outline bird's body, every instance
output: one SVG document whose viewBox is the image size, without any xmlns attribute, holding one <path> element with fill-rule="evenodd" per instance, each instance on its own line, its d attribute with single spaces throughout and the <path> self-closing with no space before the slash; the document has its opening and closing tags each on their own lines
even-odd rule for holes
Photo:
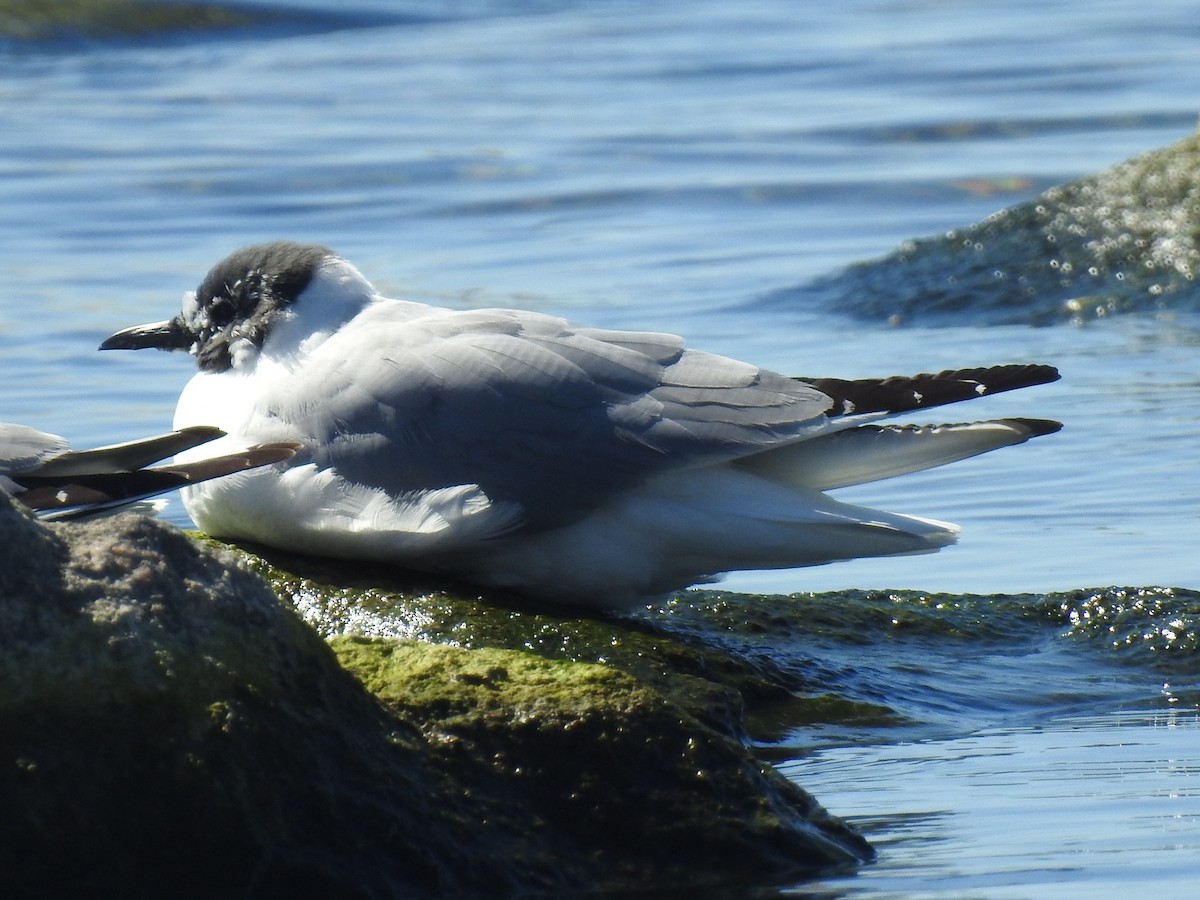
<svg viewBox="0 0 1200 900">
<path fill-rule="evenodd" d="M 299 447 L 291 443 L 260 446 L 214 456 L 197 448 L 223 437 L 225 432 L 210 426 L 189 426 L 170 433 L 82 451 L 72 451 L 64 438 L 21 425 L 0 422 L 0 489 L 15 497 L 45 520 L 86 518 L 128 506 L 187 485 L 290 459 Z M 189 464 L 150 466 L 172 455 L 193 450 L 193 461 Z"/>
<path fill-rule="evenodd" d="M 180 397 L 174 425 L 216 423 L 238 444 L 296 440 L 308 449 L 287 468 L 253 471 L 186 489 L 185 504 L 199 527 L 211 533 L 314 554 L 384 561 L 568 602 L 620 607 L 736 569 L 806 566 L 855 557 L 930 552 L 955 540 L 956 527 L 942 522 L 840 504 L 823 490 L 921 470 L 1056 430 L 1058 423 L 1023 419 L 923 428 L 874 425 L 887 415 L 1052 380 L 1058 374 L 1046 366 L 1011 366 L 878 381 L 798 380 L 687 347 L 673 335 L 585 328 L 551 316 L 507 309 L 457 311 L 381 297 L 353 266 L 323 248 L 278 243 L 247 248 L 216 266 L 174 320 L 119 332 L 103 346 L 189 348 L 201 366 Z"/>
</svg>

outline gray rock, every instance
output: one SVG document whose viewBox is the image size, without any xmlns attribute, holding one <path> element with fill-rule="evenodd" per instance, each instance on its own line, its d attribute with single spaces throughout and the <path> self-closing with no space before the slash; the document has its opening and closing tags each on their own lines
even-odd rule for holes
<svg viewBox="0 0 1200 900">
<path fill-rule="evenodd" d="M 0 495 L 0 821 L 0 864 L 9 897 L 18 885 L 29 895 L 198 895 L 470 896 L 777 883 L 870 857 L 866 842 L 726 735 L 625 672 L 505 650 L 474 651 L 394 639 L 339 638 L 338 654 L 360 677 L 349 674 L 327 643 L 230 554 L 206 549 L 168 525 L 131 515 L 48 530 Z"/>
</svg>

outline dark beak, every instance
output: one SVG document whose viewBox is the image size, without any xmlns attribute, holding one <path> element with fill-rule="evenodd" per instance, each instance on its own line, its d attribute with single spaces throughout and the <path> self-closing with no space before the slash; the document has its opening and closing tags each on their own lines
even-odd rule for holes
<svg viewBox="0 0 1200 900">
<path fill-rule="evenodd" d="M 99 346 L 99 350 L 154 348 L 164 350 L 177 350 L 190 348 L 197 338 L 181 325 L 177 318 L 165 321 L 135 326 L 124 329 L 110 336 Z"/>
</svg>

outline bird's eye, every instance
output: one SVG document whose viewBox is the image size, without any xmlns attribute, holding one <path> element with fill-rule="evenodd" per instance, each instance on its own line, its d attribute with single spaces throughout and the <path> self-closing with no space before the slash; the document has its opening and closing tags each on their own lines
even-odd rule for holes
<svg viewBox="0 0 1200 900">
<path fill-rule="evenodd" d="M 212 323 L 219 325 L 225 324 L 232 320 L 235 310 L 234 303 L 229 297 L 221 295 L 213 298 L 208 309 L 209 318 Z"/>
</svg>

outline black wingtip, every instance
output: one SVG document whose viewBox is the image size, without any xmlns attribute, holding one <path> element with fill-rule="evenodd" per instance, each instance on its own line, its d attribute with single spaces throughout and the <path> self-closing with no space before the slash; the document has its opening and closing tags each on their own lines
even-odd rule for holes
<svg viewBox="0 0 1200 900">
<path fill-rule="evenodd" d="M 1042 364 L 1014 364 L 985 367 L 969 368 L 878 379 L 845 380 L 832 378 L 802 379 L 835 400 L 830 415 L 846 415 L 860 413 L 899 413 L 930 408 L 1055 381 L 1062 377 L 1055 366 Z"/>
<path fill-rule="evenodd" d="M 931 376 L 919 375 L 914 378 L 931 378 L 941 380 L 975 382 L 985 387 L 984 393 L 989 394 L 1049 383 L 1059 380 L 1061 376 L 1057 367 L 1045 364 L 1012 364 L 1006 365 L 944 371 Z"/>
</svg>

